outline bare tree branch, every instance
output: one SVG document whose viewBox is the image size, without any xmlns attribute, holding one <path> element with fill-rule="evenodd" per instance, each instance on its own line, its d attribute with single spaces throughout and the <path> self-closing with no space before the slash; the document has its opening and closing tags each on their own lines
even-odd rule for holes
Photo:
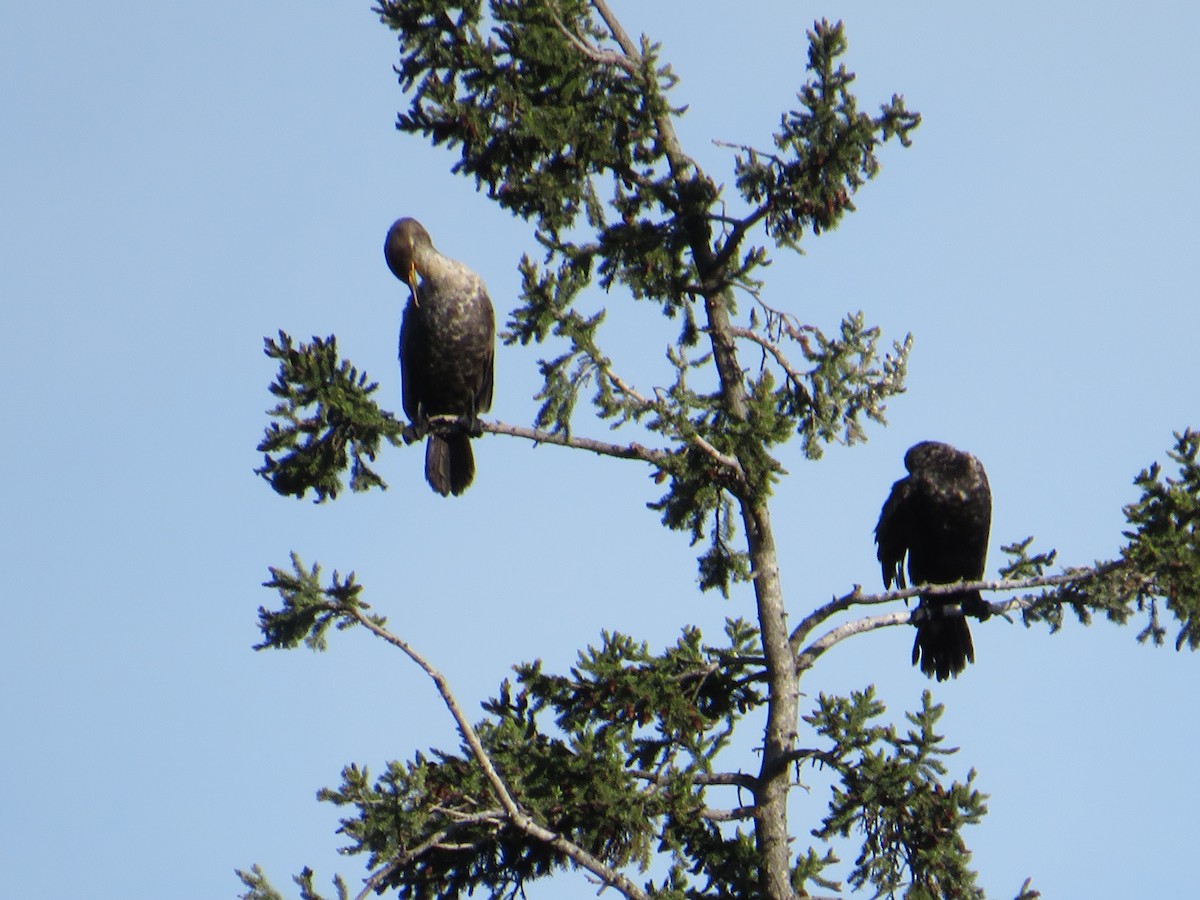
<svg viewBox="0 0 1200 900">
<path fill-rule="evenodd" d="M 626 459 L 638 459 L 649 463 L 661 468 L 671 455 L 669 451 L 656 448 L 649 448 L 635 442 L 625 445 L 611 443 L 589 438 L 542 431 L 532 428 L 495 421 L 484 421 L 480 423 L 485 432 L 528 439 L 536 444 L 550 444 L 588 451 L 603 455 Z"/>
<path fill-rule="evenodd" d="M 503 810 L 496 809 L 470 816 L 463 815 L 450 810 L 443 811 L 459 820 L 453 824 L 436 832 L 419 845 L 395 857 L 365 881 L 364 889 L 356 896 L 356 900 L 364 900 L 373 893 L 377 893 L 387 878 L 395 869 L 409 865 L 431 849 L 473 849 L 476 844 L 455 844 L 447 843 L 447 839 L 472 825 L 487 824 L 502 825 L 505 819 Z"/>
<path fill-rule="evenodd" d="M 528 439 L 536 443 L 543 443 L 590 451 L 598 454 L 627 459 L 639 459 L 662 469 L 671 455 L 670 451 L 657 448 L 649 448 L 635 442 L 625 445 L 602 441 L 595 439 L 542 431 L 532 428 L 495 421 L 481 421 L 480 425 L 485 432 Z M 719 464 L 730 469 L 739 482 L 744 482 L 744 473 L 737 459 L 721 452 L 700 435 L 694 434 L 681 438 L 706 454 Z"/>
<path fill-rule="evenodd" d="M 617 44 L 621 47 L 626 57 L 636 64 L 641 64 L 642 58 L 639 50 L 610 9 L 604 0 L 592 0 L 592 5 L 601 16 Z"/>
<path fill-rule="evenodd" d="M 750 145 L 735 142 L 731 142 L 720 139 L 712 139 L 712 143 L 716 146 L 729 149 L 739 150 L 757 157 L 762 157 L 771 161 L 780 167 L 785 165 L 784 160 L 780 157 L 774 154 L 760 150 Z"/>
<path fill-rule="evenodd" d="M 693 784 L 705 786 L 735 786 L 754 790 L 758 783 L 758 777 L 740 772 L 716 773 L 708 773 L 698 772 L 689 774 L 689 779 Z M 643 770 L 632 770 L 628 773 L 634 778 L 656 784 L 663 784 L 669 780 L 659 772 L 654 772 Z"/>
<path fill-rule="evenodd" d="M 600 49 L 566 27 L 552 3 L 548 8 L 557 28 L 571 44 L 590 60 L 599 64 L 615 66 L 632 75 L 636 73 L 637 67 L 635 63 L 624 54 Z"/>
<path fill-rule="evenodd" d="M 988 591 L 1026 590 L 1030 588 L 1049 587 L 1087 580 L 1107 574 L 1124 565 L 1123 561 L 1112 561 L 1095 567 L 1074 568 L 1058 575 L 1047 575 L 1021 579 L 981 581 L 919 586 L 872 595 L 862 595 L 860 585 L 848 594 L 834 600 L 810 614 L 794 631 L 791 639 L 794 649 L 805 638 L 809 630 L 835 613 L 855 605 L 881 604 L 918 595 L 941 596 L 969 590 Z M 831 647 L 851 636 L 880 628 L 912 623 L 919 610 L 908 610 L 850 621 L 830 630 L 797 654 L 797 670 L 802 672 L 812 667 L 818 657 Z M 1026 596 L 1007 599 L 989 604 L 992 614 L 1001 614 L 1014 610 L 1030 608 L 1038 598 Z M 942 615 L 963 615 L 962 609 L 956 607 L 943 610 Z"/>
<path fill-rule="evenodd" d="M 1073 568 L 1059 574 L 1036 576 L 1023 579 L 999 580 L 985 580 L 947 584 L 927 584 L 873 594 L 863 594 L 861 585 L 854 585 L 851 591 L 815 609 L 798 624 L 789 637 L 793 647 L 798 650 L 800 644 L 815 627 L 837 613 L 858 605 L 877 605 L 919 596 L 940 596 L 971 590 L 994 592 L 1056 586 L 1090 579 L 1108 574 L 1124 564 L 1120 561 L 1111 561 L 1098 566 Z M 1026 608 L 1030 603 L 1011 600 L 991 604 L 992 612 L 1000 613 L 1016 608 Z"/>
<path fill-rule="evenodd" d="M 909 623 L 912 615 L 909 611 L 899 611 L 894 613 L 850 621 L 830 631 L 804 649 L 797 657 L 797 671 L 802 672 L 812 667 L 816 660 L 828 649 L 843 640 L 851 636 L 880 628 Z"/>
<path fill-rule="evenodd" d="M 705 809 L 700 813 L 701 817 L 709 821 L 722 822 L 752 819 L 758 808 L 754 806 L 743 806 L 727 810 Z"/>
<path fill-rule="evenodd" d="M 737 326 L 733 326 L 730 331 L 735 336 L 752 342 L 761 347 L 774 358 L 787 375 L 789 379 L 798 389 L 808 393 L 803 387 L 803 374 L 794 368 L 775 342 L 764 336 L 750 329 Z"/>
</svg>

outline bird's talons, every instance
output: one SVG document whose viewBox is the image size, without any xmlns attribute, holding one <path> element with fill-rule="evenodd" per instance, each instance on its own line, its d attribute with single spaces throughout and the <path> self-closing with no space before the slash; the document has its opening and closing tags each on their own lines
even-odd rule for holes
<svg viewBox="0 0 1200 900">
<path fill-rule="evenodd" d="M 962 605 L 963 615 L 977 618 L 980 622 L 985 621 L 992 615 L 992 608 L 990 603 L 981 598 L 970 600 Z"/>
<path fill-rule="evenodd" d="M 424 422 L 423 433 L 433 433 L 444 436 L 451 436 L 461 434 L 466 434 L 471 437 L 480 437 L 483 433 L 482 421 L 476 415 L 463 416 L 448 414 L 440 414 L 428 417 Z"/>
<path fill-rule="evenodd" d="M 961 603 L 941 604 L 931 604 L 921 603 L 912 610 L 909 619 L 909 623 L 918 627 L 937 619 L 944 619 L 956 617 L 970 617 L 975 618 L 982 622 L 987 620 L 992 612 L 991 604 L 981 599 L 977 601 L 971 600 Z"/>
<path fill-rule="evenodd" d="M 428 430 L 425 423 L 411 423 L 405 427 L 400 436 L 406 444 L 412 444 L 421 440 L 425 437 Z"/>
<path fill-rule="evenodd" d="M 948 604 L 932 604 L 920 603 L 912 611 L 909 618 L 909 623 L 916 627 L 923 625 L 935 620 L 960 617 L 965 614 L 962 606 L 958 603 Z"/>
</svg>

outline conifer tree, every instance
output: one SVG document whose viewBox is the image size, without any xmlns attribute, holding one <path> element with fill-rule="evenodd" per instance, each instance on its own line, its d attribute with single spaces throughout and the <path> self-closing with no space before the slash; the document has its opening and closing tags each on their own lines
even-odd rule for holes
<svg viewBox="0 0 1200 900">
<path fill-rule="evenodd" d="M 527 222 L 542 254 L 520 260 L 523 296 L 507 314 L 506 343 L 548 347 L 537 415 L 531 425 L 484 420 L 483 430 L 508 439 L 552 443 L 653 466 L 663 493 L 652 504 L 664 523 L 697 545 L 700 588 L 727 594 L 737 582 L 749 583 L 755 603 L 714 639 L 683 622 L 677 642 L 657 651 L 628 634 L 605 633 L 566 675 L 521 663 L 474 719 L 433 664 L 367 604 L 361 583 L 299 560 L 270 569 L 274 606 L 260 609 L 261 648 L 325 647 L 330 628 L 361 627 L 408 656 L 432 679 L 461 735 L 460 746 L 391 763 L 380 775 L 351 764 L 321 797 L 345 809 L 342 831 L 370 871 L 360 891 L 335 878 L 337 896 L 514 897 L 532 880 L 573 868 L 628 899 L 832 896 L 981 897 L 963 830 L 987 813 L 974 779 L 947 782 L 938 706 L 928 693 L 902 726 L 891 722 L 870 686 L 845 697 L 820 695 L 801 709 L 801 682 L 831 646 L 871 630 L 909 623 L 902 599 L 953 588 L 921 586 L 869 595 L 856 588 L 810 609 L 784 598 L 771 516 L 772 487 L 784 476 L 783 447 L 816 460 L 827 444 L 865 441 L 869 423 L 882 423 L 887 400 L 903 389 L 910 339 L 886 342 L 861 312 L 828 329 L 761 302 L 758 290 L 772 253 L 794 251 L 853 213 L 855 193 L 877 174 L 883 144 L 909 145 L 921 120 L 896 93 L 874 115 L 858 109 L 842 24 L 818 21 L 808 34 L 807 76 L 768 147 L 730 147 L 730 171 L 705 173 L 678 140 L 673 75 L 654 42 L 632 39 L 604 0 L 395 1 L 376 10 L 400 41 L 399 81 L 409 101 L 397 128 L 457 154 L 454 171 L 474 180 L 483 195 Z M 1137 476 L 1141 498 L 1126 508 L 1126 545 L 1114 559 L 1052 571 L 1056 554 L 1014 541 L 999 581 L 975 583 L 982 592 L 1021 591 L 993 611 L 1056 630 L 1066 614 L 1144 623 L 1138 639 L 1197 649 L 1200 606 L 1200 434 L 1185 429 L 1169 451 L 1170 471 L 1155 463 Z M 282 331 L 265 350 L 280 365 L 259 473 L 280 495 L 324 499 L 385 486 L 372 466 L 379 452 L 404 446 L 405 428 L 375 397 L 376 384 L 340 355 L 334 337 L 298 342 Z M 605 315 L 582 313 L 579 298 L 593 285 L 610 292 L 610 303 L 643 300 L 662 310 L 672 382 L 653 389 L 638 386 L 605 355 Z M 809 766 L 835 776 L 827 814 L 819 822 L 789 822 L 788 795 Z M 745 726 L 763 728 L 750 759 L 731 758 L 731 736 Z M 252 900 L 281 897 L 257 867 L 239 874 Z M 294 877 L 304 898 L 320 898 L 311 870 Z M 600 440 L 587 434 L 597 419 L 628 440 Z M 830 843 L 850 838 L 860 850 L 841 864 Z M 1038 896 L 1026 882 L 1017 897 Z"/>
</svg>

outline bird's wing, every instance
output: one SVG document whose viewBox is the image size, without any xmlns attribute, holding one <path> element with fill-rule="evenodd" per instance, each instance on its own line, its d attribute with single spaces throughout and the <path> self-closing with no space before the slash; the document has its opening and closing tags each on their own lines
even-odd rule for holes
<svg viewBox="0 0 1200 900">
<path fill-rule="evenodd" d="M 489 350 L 487 360 L 484 367 L 483 377 L 476 398 L 476 412 L 486 412 L 490 410 L 493 398 L 494 374 L 494 348 Z"/>
<path fill-rule="evenodd" d="M 490 411 L 493 399 L 495 348 L 495 327 L 493 306 L 481 281 L 479 287 L 488 315 L 487 357 L 484 365 L 482 378 L 475 399 L 475 405 L 476 413 Z"/>
<path fill-rule="evenodd" d="M 885 588 L 891 589 L 893 582 L 902 589 L 907 587 L 903 565 L 905 556 L 909 549 L 913 524 L 914 486 L 912 479 L 906 478 L 894 483 L 891 493 L 884 504 L 875 531 L 875 539 L 878 546 L 877 557 L 881 564 Z"/>
<path fill-rule="evenodd" d="M 400 329 L 399 352 L 402 382 L 402 403 L 404 411 L 411 422 L 417 423 L 420 412 L 420 400 L 424 393 L 423 377 L 426 370 L 425 358 L 427 351 L 427 339 L 424 325 L 415 303 L 411 298 L 405 308 Z"/>
</svg>

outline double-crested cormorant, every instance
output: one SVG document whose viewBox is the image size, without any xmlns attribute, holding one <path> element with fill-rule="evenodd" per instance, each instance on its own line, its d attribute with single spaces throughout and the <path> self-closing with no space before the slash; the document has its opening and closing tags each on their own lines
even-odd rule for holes
<svg viewBox="0 0 1200 900">
<path fill-rule="evenodd" d="M 909 448 L 904 460 L 909 476 L 896 482 L 882 510 L 875 534 L 885 587 L 906 587 L 903 564 L 906 553 L 908 576 L 914 585 L 980 580 L 984 573 L 991 514 L 991 495 L 986 473 L 978 458 L 944 443 L 926 441 Z M 991 609 L 977 590 L 933 596 L 922 595 L 914 617 L 918 627 L 911 660 L 927 675 L 941 681 L 961 673 L 974 658 L 973 646 L 965 615 L 986 619 Z M 958 606 L 963 614 L 947 614 L 947 607 Z"/>
<path fill-rule="evenodd" d="M 467 267 L 438 253 L 422 225 L 413 218 L 400 218 L 390 227 L 385 244 L 385 256 L 392 273 L 409 286 L 411 294 L 403 313 L 399 351 L 401 366 L 403 408 L 418 436 L 427 433 L 425 475 L 432 488 L 442 495 L 459 495 L 472 483 L 475 465 L 469 439 L 482 433 L 478 414 L 487 411 L 492 403 L 495 329 L 493 309 L 482 279 Z"/>
</svg>

